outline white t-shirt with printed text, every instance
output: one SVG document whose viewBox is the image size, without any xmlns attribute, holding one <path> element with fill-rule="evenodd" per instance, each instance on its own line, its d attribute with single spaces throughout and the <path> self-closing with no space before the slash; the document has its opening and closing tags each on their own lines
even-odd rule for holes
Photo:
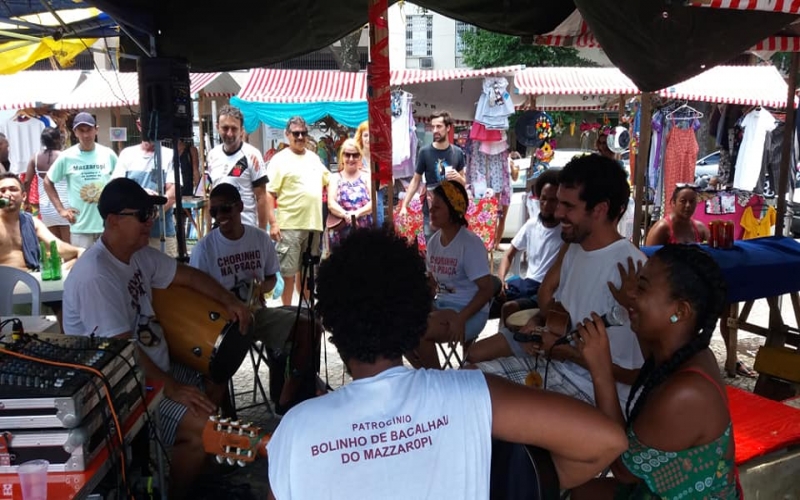
<svg viewBox="0 0 800 500">
<path fill-rule="evenodd" d="M 152 302 L 152 288 L 166 289 L 173 281 L 177 268 L 177 261 L 156 249 L 145 247 L 133 254 L 128 264 L 117 259 L 105 246 L 101 239 L 83 253 L 72 268 L 64 283 L 63 306 L 63 326 L 65 334 L 87 336 L 93 333 L 99 337 L 111 337 L 130 332 L 141 348 L 161 370 L 168 372 L 170 368 L 168 346 L 162 330 L 155 318 Z"/>
<path fill-rule="evenodd" d="M 453 239 L 446 247 L 441 244 L 441 231 L 437 231 L 432 237 L 427 246 L 426 255 L 428 270 L 434 277 L 438 285 L 437 297 L 455 305 L 465 307 L 472 299 L 478 290 L 478 285 L 473 281 L 490 274 L 486 249 L 481 239 L 467 228 L 463 226 Z M 481 310 L 485 312 L 489 310 L 489 302 Z"/>
<path fill-rule="evenodd" d="M 537 215 L 529 219 L 512 239 L 511 244 L 518 251 L 525 251 L 527 255 L 527 267 L 526 278 L 541 283 L 547 272 L 556 260 L 562 244 L 560 223 L 552 228 L 546 228 Z"/>
<path fill-rule="evenodd" d="M 267 277 L 277 274 L 279 270 L 279 260 L 272 241 L 266 232 L 252 226 L 245 225 L 242 237 L 237 240 L 227 239 L 217 228 L 197 243 L 190 256 L 190 265 L 209 274 L 244 302 L 249 300 L 253 282 L 262 281 Z"/>
<path fill-rule="evenodd" d="M 354 498 L 396 500 L 436 500 L 440 499 L 483 500 L 489 498 L 491 447 L 492 405 L 484 374 L 476 370 L 413 370 L 406 367 L 394 367 L 369 378 L 356 380 L 326 395 L 308 400 L 293 408 L 284 416 L 267 447 L 269 459 L 269 483 L 278 500 L 333 500 Z"/>
<path fill-rule="evenodd" d="M 242 214 L 242 222 L 249 225 L 258 226 L 258 217 L 255 194 L 252 188 L 266 185 L 268 180 L 266 170 L 262 164 L 262 156 L 259 150 L 247 143 L 243 142 L 241 148 L 232 154 L 226 154 L 221 143 L 209 152 L 207 156 L 208 174 L 211 180 L 212 188 L 221 183 L 228 183 L 234 185 L 240 193 L 244 207 Z"/>
</svg>

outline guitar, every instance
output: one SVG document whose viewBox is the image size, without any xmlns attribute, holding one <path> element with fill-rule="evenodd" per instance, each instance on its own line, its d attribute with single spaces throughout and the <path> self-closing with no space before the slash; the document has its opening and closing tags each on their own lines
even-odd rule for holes
<svg viewBox="0 0 800 500">
<path fill-rule="evenodd" d="M 493 439 L 492 443 L 490 483 L 490 500 L 559 500 L 560 490 L 558 475 L 549 452 L 541 448 Z M 270 434 L 251 424 L 245 424 L 211 415 L 204 428 L 202 435 L 203 445 L 206 452 L 214 455 L 218 463 L 225 461 L 230 465 L 238 465 L 242 467 L 260 458 L 266 457 L 266 445 L 270 438 Z"/>
<path fill-rule="evenodd" d="M 204 449 L 207 453 L 215 455 L 215 459 L 219 463 L 226 461 L 230 465 L 236 464 L 243 467 L 259 458 L 266 457 L 267 453 L 266 446 L 272 434 L 264 432 L 258 427 L 248 423 L 242 423 L 218 416 L 211 415 L 206 423 L 202 433 L 202 440 Z"/>
<path fill-rule="evenodd" d="M 541 335 L 545 333 L 549 333 L 561 337 L 568 333 L 570 325 L 570 318 L 569 314 L 560 302 L 555 302 L 549 309 L 545 319 L 545 325 L 534 327 L 531 333 L 514 332 L 514 339 L 520 342 L 531 342 L 533 341 L 542 342 Z M 513 317 L 518 314 L 523 313 L 529 313 L 531 310 L 517 312 L 508 317 L 506 324 L 513 323 Z"/>
</svg>

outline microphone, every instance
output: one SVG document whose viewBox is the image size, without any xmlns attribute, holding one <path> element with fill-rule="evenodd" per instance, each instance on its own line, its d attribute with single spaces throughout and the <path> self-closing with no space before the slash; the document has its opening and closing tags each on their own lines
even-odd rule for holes
<svg viewBox="0 0 800 500">
<path fill-rule="evenodd" d="M 614 305 L 611 310 L 602 316 L 602 319 L 605 327 L 620 326 L 624 324 L 624 311 L 622 307 L 618 305 Z M 578 338 L 578 330 L 576 329 L 554 342 L 553 347 L 560 345 L 570 344 L 573 340 Z"/>
</svg>

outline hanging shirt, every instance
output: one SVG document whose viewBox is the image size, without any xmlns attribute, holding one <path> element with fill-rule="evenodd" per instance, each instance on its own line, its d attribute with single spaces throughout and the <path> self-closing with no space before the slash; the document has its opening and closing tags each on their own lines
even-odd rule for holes
<svg viewBox="0 0 800 500">
<path fill-rule="evenodd" d="M 736 159 L 733 188 L 749 191 L 753 191 L 757 185 L 761 170 L 766 134 L 776 128 L 776 121 L 773 115 L 764 108 L 752 111 L 746 115 L 742 122 L 745 133 Z"/>
<path fill-rule="evenodd" d="M 482 93 L 479 98 L 476 110 L 475 120 L 481 123 L 488 128 L 505 130 L 509 128 L 508 117 L 516 111 L 510 95 L 507 90 L 508 84 L 508 80 L 504 77 L 488 77 L 484 79 Z"/>
<path fill-rule="evenodd" d="M 761 237 L 770 236 L 772 232 L 772 228 L 775 224 L 776 220 L 776 211 L 773 207 L 769 206 L 764 216 L 760 220 L 754 216 L 752 207 L 748 205 L 743 214 L 740 223 L 744 230 L 743 239 L 751 239 Z"/>
<path fill-rule="evenodd" d="M 10 171 L 17 174 L 22 174 L 26 172 L 27 166 L 30 159 L 41 150 L 41 134 L 46 125 L 40 120 L 30 117 L 21 119 L 10 120 L 4 124 L 0 129 L 7 137 L 9 144 L 9 153 Z"/>
</svg>

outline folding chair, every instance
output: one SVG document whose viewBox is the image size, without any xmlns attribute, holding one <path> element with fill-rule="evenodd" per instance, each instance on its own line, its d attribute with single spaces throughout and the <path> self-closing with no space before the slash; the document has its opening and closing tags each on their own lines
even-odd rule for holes
<svg viewBox="0 0 800 500">
<path fill-rule="evenodd" d="M 266 346 L 259 341 L 255 341 L 250 345 L 249 356 L 253 373 L 253 385 L 251 390 L 236 392 L 234 384 L 233 377 L 229 380 L 228 390 L 232 408 L 235 413 L 241 410 L 246 410 L 260 406 L 266 406 L 271 416 L 275 415 L 268 396 L 261 379 L 261 371 L 262 365 L 268 367 L 270 357 L 270 353 Z M 243 406 L 237 406 L 237 397 L 249 393 L 253 395 L 250 403 Z"/>
</svg>

